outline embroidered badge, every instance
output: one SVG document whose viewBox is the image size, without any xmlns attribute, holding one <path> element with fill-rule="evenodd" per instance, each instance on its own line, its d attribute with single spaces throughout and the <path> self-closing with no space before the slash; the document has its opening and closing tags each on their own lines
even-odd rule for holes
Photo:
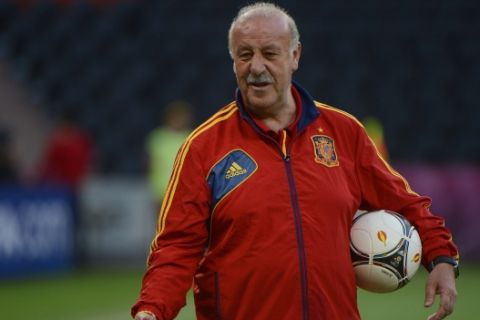
<svg viewBox="0 0 480 320">
<path fill-rule="evenodd" d="M 338 158 L 335 149 L 334 140 L 328 136 L 322 135 L 316 135 L 311 137 L 314 147 L 315 157 L 315 161 L 324 165 L 330 167 L 338 166 L 339 164 Z"/>
</svg>

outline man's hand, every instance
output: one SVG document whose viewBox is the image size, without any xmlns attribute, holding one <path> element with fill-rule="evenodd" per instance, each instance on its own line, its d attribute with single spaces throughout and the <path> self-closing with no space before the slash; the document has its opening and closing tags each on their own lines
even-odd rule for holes
<svg viewBox="0 0 480 320">
<path fill-rule="evenodd" d="M 135 320 L 156 320 L 156 318 L 154 314 L 150 312 L 144 311 L 139 311 L 135 316 Z"/>
<path fill-rule="evenodd" d="M 425 291 L 425 300 L 424 307 L 431 307 L 435 300 L 435 295 L 440 295 L 440 302 L 438 310 L 433 314 L 428 317 L 428 320 L 439 320 L 443 319 L 453 312 L 457 294 L 455 282 L 455 277 L 453 267 L 452 265 L 445 263 L 438 263 L 430 273 L 427 279 Z"/>
</svg>

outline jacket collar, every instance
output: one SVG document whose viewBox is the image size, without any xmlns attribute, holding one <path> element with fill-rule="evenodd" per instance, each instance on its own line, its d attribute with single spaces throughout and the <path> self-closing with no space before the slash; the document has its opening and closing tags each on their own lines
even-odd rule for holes
<svg viewBox="0 0 480 320">
<path fill-rule="evenodd" d="M 292 81 L 292 85 L 296 88 L 300 95 L 302 102 L 302 113 L 299 120 L 297 128 L 297 132 L 302 131 L 305 127 L 316 119 L 320 114 L 319 108 L 318 110 L 313 99 L 309 93 L 295 81 Z M 242 99 L 241 94 L 239 89 L 237 87 L 236 94 L 236 103 L 239 107 L 241 117 L 245 120 L 252 125 L 256 126 L 253 120 L 245 109 Z"/>
</svg>

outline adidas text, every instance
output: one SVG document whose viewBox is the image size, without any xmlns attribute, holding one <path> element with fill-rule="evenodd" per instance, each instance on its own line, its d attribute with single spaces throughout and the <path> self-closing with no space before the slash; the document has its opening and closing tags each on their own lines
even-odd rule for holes
<svg viewBox="0 0 480 320">
<path fill-rule="evenodd" d="M 246 173 L 248 171 L 245 169 L 243 169 L 238 171 L 232 172 L 227 172 L 225 176 L 226 179 L 230 179 L 236 176 L 241 175 Z"/>
</svg>

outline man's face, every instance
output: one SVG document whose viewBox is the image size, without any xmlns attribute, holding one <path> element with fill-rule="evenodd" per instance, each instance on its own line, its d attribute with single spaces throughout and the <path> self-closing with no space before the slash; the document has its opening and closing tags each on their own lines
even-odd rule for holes
<svg viewBox="0 0 480 320">
<path fill-rule="evenodd" d="M 293 72 L 297 69 L 301 50 L 299 45 L 291 54 L 290 50 L 291 34 L 285 18 L 281 16 L 275 16 L 267 17 L 257 16 L 238 23 L 233 30 L 231 37 L 232 53 L 236 78 L 246 107 L 254 113 L 261 113 L 280 108 L 285 104 L 290 88 Z"/>
</svg>

